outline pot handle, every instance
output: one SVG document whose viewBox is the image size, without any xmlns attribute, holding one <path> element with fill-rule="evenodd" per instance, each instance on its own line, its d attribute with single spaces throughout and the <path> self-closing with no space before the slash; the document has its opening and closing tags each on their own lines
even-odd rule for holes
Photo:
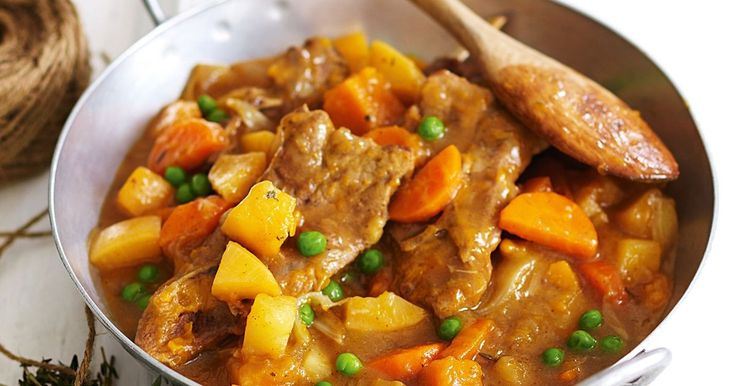
<svg viewBox="0 0 736 386">
<path fill-rule="evenodd" d="M 160 4 L 158 0 L 142 0 L 147 10 L 155 25 L 157 26 L 165 22 L 168 18 Z"/>
<path fill-rule="evenodd" d="M 623 385 L 632 386 L 643 386 L 648 385 L 670 364 L 672 355 L 670 351 L 665 348 L 659 348 L 649 351 L 644 350 L 632 358 L 613 366 L 594 375 L 577 384 L 577 386 L 619 386 Z"/>
</svg>

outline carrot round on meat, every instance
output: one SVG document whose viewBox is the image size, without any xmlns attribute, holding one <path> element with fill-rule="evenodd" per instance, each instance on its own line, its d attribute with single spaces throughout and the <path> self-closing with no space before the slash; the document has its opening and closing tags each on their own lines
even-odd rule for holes
<svg viewBox="0 0 736 386">
<path fill-rule="evenodd" d="M 178 122 L 166 129 L 156 140 L 148 158 L 148 168 L 159 174 L 163 174 L 166 168 L 170 166 L 177 166 L 189 171 L 198 167 L 207 160 L 209 156 L 226 148 L 230 142 L 224 130 L 220 125 L 196 118 Z"/>
<path fill-rule="evenodd" d="M 462 164 L 461 155 L 456 146 L 450 145 L 428 161 L 426 165 L 407 183 L 398 190 L 389 206 L 389 216 L 391 220 L 408 223 L 428 220 L 443 210 L 454 198 L 462 184 Z"/>
<path fill-rule="evenodd" d="M 561 195 L 553 192 L 533 192 L 522 194 L 513 199 L 501 212 L 499 223 L 500 228 L 523 238 L 584 260 L 590 259 L 596 254 L 598 242 L 596 229 L 590 220 L 576 203 Z"/>
</svg>

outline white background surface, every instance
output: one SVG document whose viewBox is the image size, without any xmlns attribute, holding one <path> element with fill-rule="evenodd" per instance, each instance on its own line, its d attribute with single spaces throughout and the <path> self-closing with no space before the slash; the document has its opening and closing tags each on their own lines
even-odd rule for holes
<svg viewBox="0 0 736 386">
<path fill-rule="evenodd" d="M 664 346 L 673 350 L 673 362 L 657 381 L 657 385 L 726 384 L 733 382 L 733 350 L 736 340 L 730 329 L 736 314 L 734 307 L 736 262 L 730 242 L 736 229 L 734 198 L 736 194 L 732 168 L 736 163 L 735 135 L 736 87 L 736 4 L 730 1 L 624 0 L 562 0 L 612 27 L 637 45 L 653 59 L 675 83 L 687 101 L 702 132 L 714 166 L 718 187 L 718 210 L 714 238 L 704 267 L 697 278 L 697 282 L 671 316 L 653 335 L 652 346 Z M 44 356 L 67 360 L 75 353 L 81 353 L 86 335 L 82 301 L 60 262 L 51 239 L 19 241 L 0 261 L 0 341 L 16 353 L 35 358 Z M 99 55 L 103 51 L 113 58 L 152 27 L 139 1 L 76 0 L 95 57 L 94 62 L 98 69 L 103 65 Z M 14 228 L 46 206 L 47 190 L 47 173 L 20 183 L 0 186 L 0 230 Z M 126 353 L 102 327 L 98 327 L 98 346 L 104 346 L 108 354 L 115 354 L 121 378 L 117 385 L 149 385 L 152 377 Z M 14 385 L 21 373 L 16 364 L 0 356 L 0 384 Z M 207 0 L 179 0 L 182 8 Z M 48 229 L 45 220 L 37 229 Z"/>
</svg>

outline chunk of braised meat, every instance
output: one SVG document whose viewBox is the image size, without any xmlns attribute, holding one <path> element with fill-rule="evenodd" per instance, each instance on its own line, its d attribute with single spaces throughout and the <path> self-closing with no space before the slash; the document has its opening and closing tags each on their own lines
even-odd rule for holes
<svg viewBox="0 0 736 386">
<path fill-rule="evenodd" d="M 321 289 L 332 276 L 352 261 L 361 251 L 377 242 L 380 238 L 388 218 L 387 206 L 391 196 L 398 187 L 402 178 L 413 170 L 413 156 L 408 150 L 394 146 L 381 147 L 371 140 L 355 136 L 348 129 L 335 129 L 325 111 L 313 111 L 301 110 L 284 117 L 276 133 L 281 145 L 262 179 L 272 181 L 277 187 L 297 198 L 297 208 L 304 220 L 297 231 L 318 231 L 325 235 L 328 247 L 324 253 L 307 259 L 298 253 L 292 239 L 286 242 L 277 256 L 263 257 L 265 261 L 287 294 L 298 294 Z"/>
<path fill-rule="evenodd" d="M 345 61 L 333 46 L 330 40 L 325 38 L 311 38 L 306 41 L 303 46 L 289 48 L 284 54 L 280 55 L 268 69 L 268 73 L 275 85 L 284 95 L 283 113 L 287 113 L 304 104 L 314 108 L 321 105 L 323 95 L 326 90 L 338 84 L 349 75 L 349 70 Z"/>
<path fill-rule="evenodd" d="M 445 135 L 440 139 L 427 143 L 433 155 L 451 144 L 456 145 L 461 152 L 467 150 L 475 138 L 476 130 L 481 119 L 486 115 L 486 111 L 493 100 L 491 93 L 487 89 L 474 85 L 468 81 L 446 70 L 442 70 L 430 76 L 422 87 L 421 94 L 421 100 L 419 105 L 422 116 L 436 116 L 444 122 L 446 127 Z"/>
<path fill-rule="evenodd" d="M 224 250 L 226 238 L 217 230 L 203 245 L 192 252 L 188 265 L 191 270 L 166 282 L 154 293 L 138 325 L 135 341 L 140 347 L 166 365 L 176 367 L 185 363 L 230 337 L 242 335 L 244 326 L 244 311 L 234 315 L 228 305 L 211 296 L 211 288 L 220 258 Z"/>
<path fill-rule="evenodd" d="M 396 259 L 396 274 L 393 286 L 410 301 L 432 307 L 438 316 L 445 317 L 478 304 L 489 283 L 492 269 L 490 255 L 499 243 L 501 231 L 497 226 L 499 212 L 517 193 L 516 180 L 534 155 L 546 146 L 544 142 L 527 130 L 509 115 L 493 106 L 487 107 L 492 98 L 487 91 L 448 72 L 443 71 L 430 77 L 423 91 L 422 110 L 435 114 L 446 122 L 450 131 L 455 127 L 456 132 L 447 137 L 443 145 L 456 144 L 463 152 L 463 168 L 466 183 L 436 221 L 417 235 L 400 241 L 401 254 Z M 408 234 L 397 231 L 391 235 Z"/>
<path fill-rule="evenodd" d="M 431 62 L 424 70 L 424 73 L 429 76 L 434 73 L 442 70 L 446 70 L 466 79 L 473 83 L 484 87 L 488 87 L 482 68 L 471 56 L 462 60 L 451 57 L 440 57 Z"/>
</svg>

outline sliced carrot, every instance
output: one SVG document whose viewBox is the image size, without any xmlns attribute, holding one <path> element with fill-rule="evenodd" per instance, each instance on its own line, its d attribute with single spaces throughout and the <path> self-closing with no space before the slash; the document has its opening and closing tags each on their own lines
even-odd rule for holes
<svg viewBox="0 0 736 386">
<path fill-rule="evenodd" d="M 620 304 L 628 300 L 628 296 L 625 290 L 624 283 L 618 270 L 615 266 L 604 261 L 599 261 L 584 263 L 579 266 L 581 272 L 587 281 L 603 298 L 604 301 L 609 301 Z"/>
<path fill-rule="evenodd" d="M 166 129 L 157 137 L 148 159 L 148 168 L 162 175 L 168 166 L 177 166 L 190 171 L 200 166 L 209 156 L 226 148 L 230 142 L 224 130 L 220 125 L 196 118 L 192 118 L 174 124 Z"/>
<path fill-rule="evenodd" d="M 559 374 L 559 379 L 564 382 L 572 382 L 578 379 L 578 378 L 580 374 L 580 369 L 577 367 L 575 367 L 564 371 Z"/>
<path fill-rule="evenodd" d="M 402 117 L 404 110 L 402 103 L 392 92 L 389 85 L 373 67 L 367 67 L 326 92 L 324 96 L 324 109 L 329 115 L 335 126 L 348 128 L 357 135 L 362 135 L 372 128 L 394 124 Z"/>
<path fill-rule="evenodd" d="M 521 193 L 540 192 L 550 192 L 554 191 L 550 177 L 546 176 L 541 176 L 539 177 L 535 177 L 528 180 L 522 184 L 521 189 Z"/>
<path fill-rule="evenodd" d="M 478 386 L 482 385 L 483 372 L 479 364 L 473 360 L 465 359 L 458 359 L 454 357 L 447 357 L 432 362 L 422 371 L 420 380 L 422 385 L 431 386 Z"/>
<path fill-rule="evenodd" d="M 462 329 L 458 335 L 454 338 L 449 346 L 440 353 L 439 357 L 443 358 L 452 356 L 458 359 L 467 359 L 474 360 L 476 356 L 484 344 L 489 333 L 494 328 L 494 324 L 491 320 L 485 319 L 478 319 L 472 324 Z"/>
<path fill-rule="evenodd" d="M 195 247 L 214 231 L 218 224 L 221 216 L 231 205 L 218 196 L 210 196 L 205 198 L 200 198 L 188 203 L 175 207 L 162 226 L 159 240 L 159 244 L 166 255 L 173 258 Z"/>
<path fill-rule="evenodd" d="M 394 351 L 368 362 L 367 367 L 374 369 L 395 380 L 407 381 L 417 376 L 424 367 L 437 357 L 440 352 L 445 348 L 445 344 L 441 343 L 433 343 Z"/>
<path fill-rule="evenodd" d="M 407 183 L 398 190 L 389 206 L 389 216 L 393 221 L 409 223 L 428 220 L 443 210 L 454 198 L 462 184 L 462 163 L 460 151 L 454 145 L 450 145 L 427 162 L 421 170 Z"/>
<path fill-rule="evenodd" d="M 499 223 L 500 228 L 523 238 L 585 260 L 589 259 L 595 256 L 598 244 L 596 231 L 593 224 L 577 204 L 564 196 L 553 192 L 534 192 L 530 193 L 523 193 L 515 198 L 501 211 Z"/>
<path fill-rule="evenodd" d="M 388 126 L 371 130 L 363 135 L 363 137 L 372 139 L 378 144 L 383 146 L 390 145 L 395 145 L 403 147 L 411 151 L 415 158 L 415 165 L 423 161 L 424 155 L 422 151 L 422 142 L 420 137 L 416 134 L 410 132 L 402 127 L 396 126 Z"/>
</svg>

